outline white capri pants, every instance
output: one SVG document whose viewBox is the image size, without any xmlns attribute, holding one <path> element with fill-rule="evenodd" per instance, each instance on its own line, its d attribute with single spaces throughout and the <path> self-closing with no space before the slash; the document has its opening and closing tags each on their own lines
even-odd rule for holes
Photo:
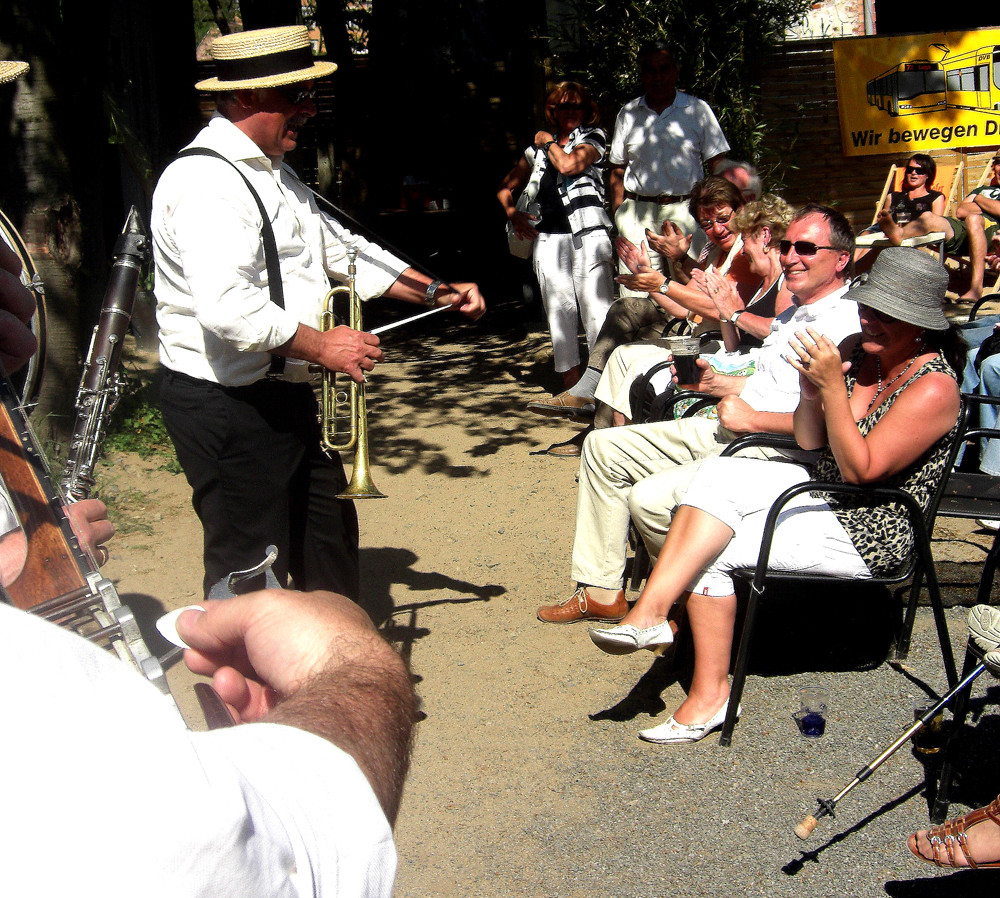
<svg viewBox="0 0 1000 898">
<path fill-rule="evenodd" d="M 731 571 L 756 566 L 768 511 L 776 498 L 786 489 L 809 479 L 808 469 L 796 464 L 750 458 L 717 457 L 704 460 L 688 488 L 682 504 L 701 509 L 724 523 L 734 531 L 733 539 L 716 558 L 688 587 L 692 592 L 714 597 L 729 596 L 735 591 Z M 870 579 L 870 572 L 829 505 L 806 492 L 794 497 L 779 515 L 768 563 L 768 570 L 839 576 L 846 579 Z"/>
<path fill-rule="evenodd" d="M 577 235 L 540 233 L 533 247 L 533 269 L 538 282 L 552 340 L 555 368 L 557 372 L 564 372 L 580 364 L 577 317 L 578 311 L 586 333 L 588 349 L 592 349 L 613 299 L 613 248 L 607 232 L 600 228 Z"/>
</svg>

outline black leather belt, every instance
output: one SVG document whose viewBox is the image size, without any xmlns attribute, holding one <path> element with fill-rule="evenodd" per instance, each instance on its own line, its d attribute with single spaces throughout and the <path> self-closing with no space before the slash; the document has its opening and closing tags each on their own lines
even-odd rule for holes
<svg viewBox="0 0 1000 898">
<path fill-rule="evenodd" d="M 664 205 L 672 204 L 688 200 L 690 195 L 668 195 L 648 196 L 634 193 L 627 190 L 624 193 L 624 198 L 629 200 L 653 203 Z"/>
</svg>

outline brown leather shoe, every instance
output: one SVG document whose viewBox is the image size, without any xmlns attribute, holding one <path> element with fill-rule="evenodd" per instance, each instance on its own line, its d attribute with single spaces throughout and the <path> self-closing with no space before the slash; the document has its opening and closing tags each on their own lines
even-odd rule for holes
<svg viewBox="0 0 1000 898">
<path fill-rule="evenodd" d="M 547 416 L 553 417 L 592 418 L 595 412 L 595 403 L 593 399 L 588 399 L 575 396 L 567 390 L 557 395 L 543 400 L 538 400 L 528 403 L 527 410 Z"/>
<path fill-rule="evenodd" d="M 619 590 L 612 604 L 598 603 L 590 597 L 587 587 L 581 585 L 570 597 L 554 605 L 543 606 L 538 609 L 537 616 L 542 622 L 561 623 L 570 623 L 583 620 L 614 622 L 620 621 L 628 611 L 628 605 L 625 599 L 623 590 Z"/>
</svg>

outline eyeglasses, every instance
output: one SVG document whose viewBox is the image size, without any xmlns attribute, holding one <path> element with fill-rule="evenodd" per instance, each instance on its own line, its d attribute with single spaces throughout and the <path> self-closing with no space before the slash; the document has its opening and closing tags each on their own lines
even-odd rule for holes
<svg viewBox="0 0 1000 898">
<path fill-rule="evenodd" d="M 708 231 L 715 225 L 727 225 L 734 215 L 734 211 L 730 210 L 728 214 L 718 216 L 712 219 L 702 220 L 698 221 L 699 226 L 704 230 Z"/>
<path fill-rule="evenodd" d="M 813 256 L 820 250 L 832 250 L 841 251 L 838 247 L 818 245 L 810 241 L 806 241 L 802 240 L 798 241 L 780 240 L 779 244 L 780 255 L 788 255 L 793 247 L 798 256 Z"/>
<path fill-rule="evenodd" d="M 318 93 L 315 88 L 306 90 L 298 89 L 294 86 L 280 87 L 275 89 L 292 105 L 299 105 L 307 100 L 314 101 Z"/>
<path fill-rule="evenodd" d="M 555 108 L 559 111 L 580 111 L 584 108 L 582 103 L 558 103 Z"/>
<path fill-rule="evenodd" d="M 923 168 L 918 166 L 912 165 L 907 165 L 904 170 L 907 174 L 911 173 L 915 173 L 919 175 L 927 176 L 928 172 Z"/>
</svg>

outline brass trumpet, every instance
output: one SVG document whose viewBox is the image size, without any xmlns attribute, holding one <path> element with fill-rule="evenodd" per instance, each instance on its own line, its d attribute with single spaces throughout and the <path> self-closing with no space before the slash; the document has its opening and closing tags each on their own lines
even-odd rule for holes
<svg viewBox="0 0 1000 898">
<path fill-rule="evenodd" d="M 344 452 L 354 449 L 354 457 L 351 478 L 347 488 L 337 496 L 343 499 L 383 498 L 385 494 L 378 490 L 371 479 L 368 450 L 368 437 L 365 386 L 352 380 L 345 387 L 337 384 L 337 373 L 324 369 L 322 375 L 322 385 L 320 409 L 321 445 L 326 452 Z M 348 304 L 348 326 L 356 330 L 362 330 L 362 303 L 355 290 L 357 250 L 352 248 L 347 251 L 348 261 L 348 285 L 332 288 L 325 296 L 320 325 L 320 331 L 328 331 L 335 326 L 334 302 L 346 296 Z M 348 411 L 338 414 L 338 409 L 346 406 Z"/>
</svg>

